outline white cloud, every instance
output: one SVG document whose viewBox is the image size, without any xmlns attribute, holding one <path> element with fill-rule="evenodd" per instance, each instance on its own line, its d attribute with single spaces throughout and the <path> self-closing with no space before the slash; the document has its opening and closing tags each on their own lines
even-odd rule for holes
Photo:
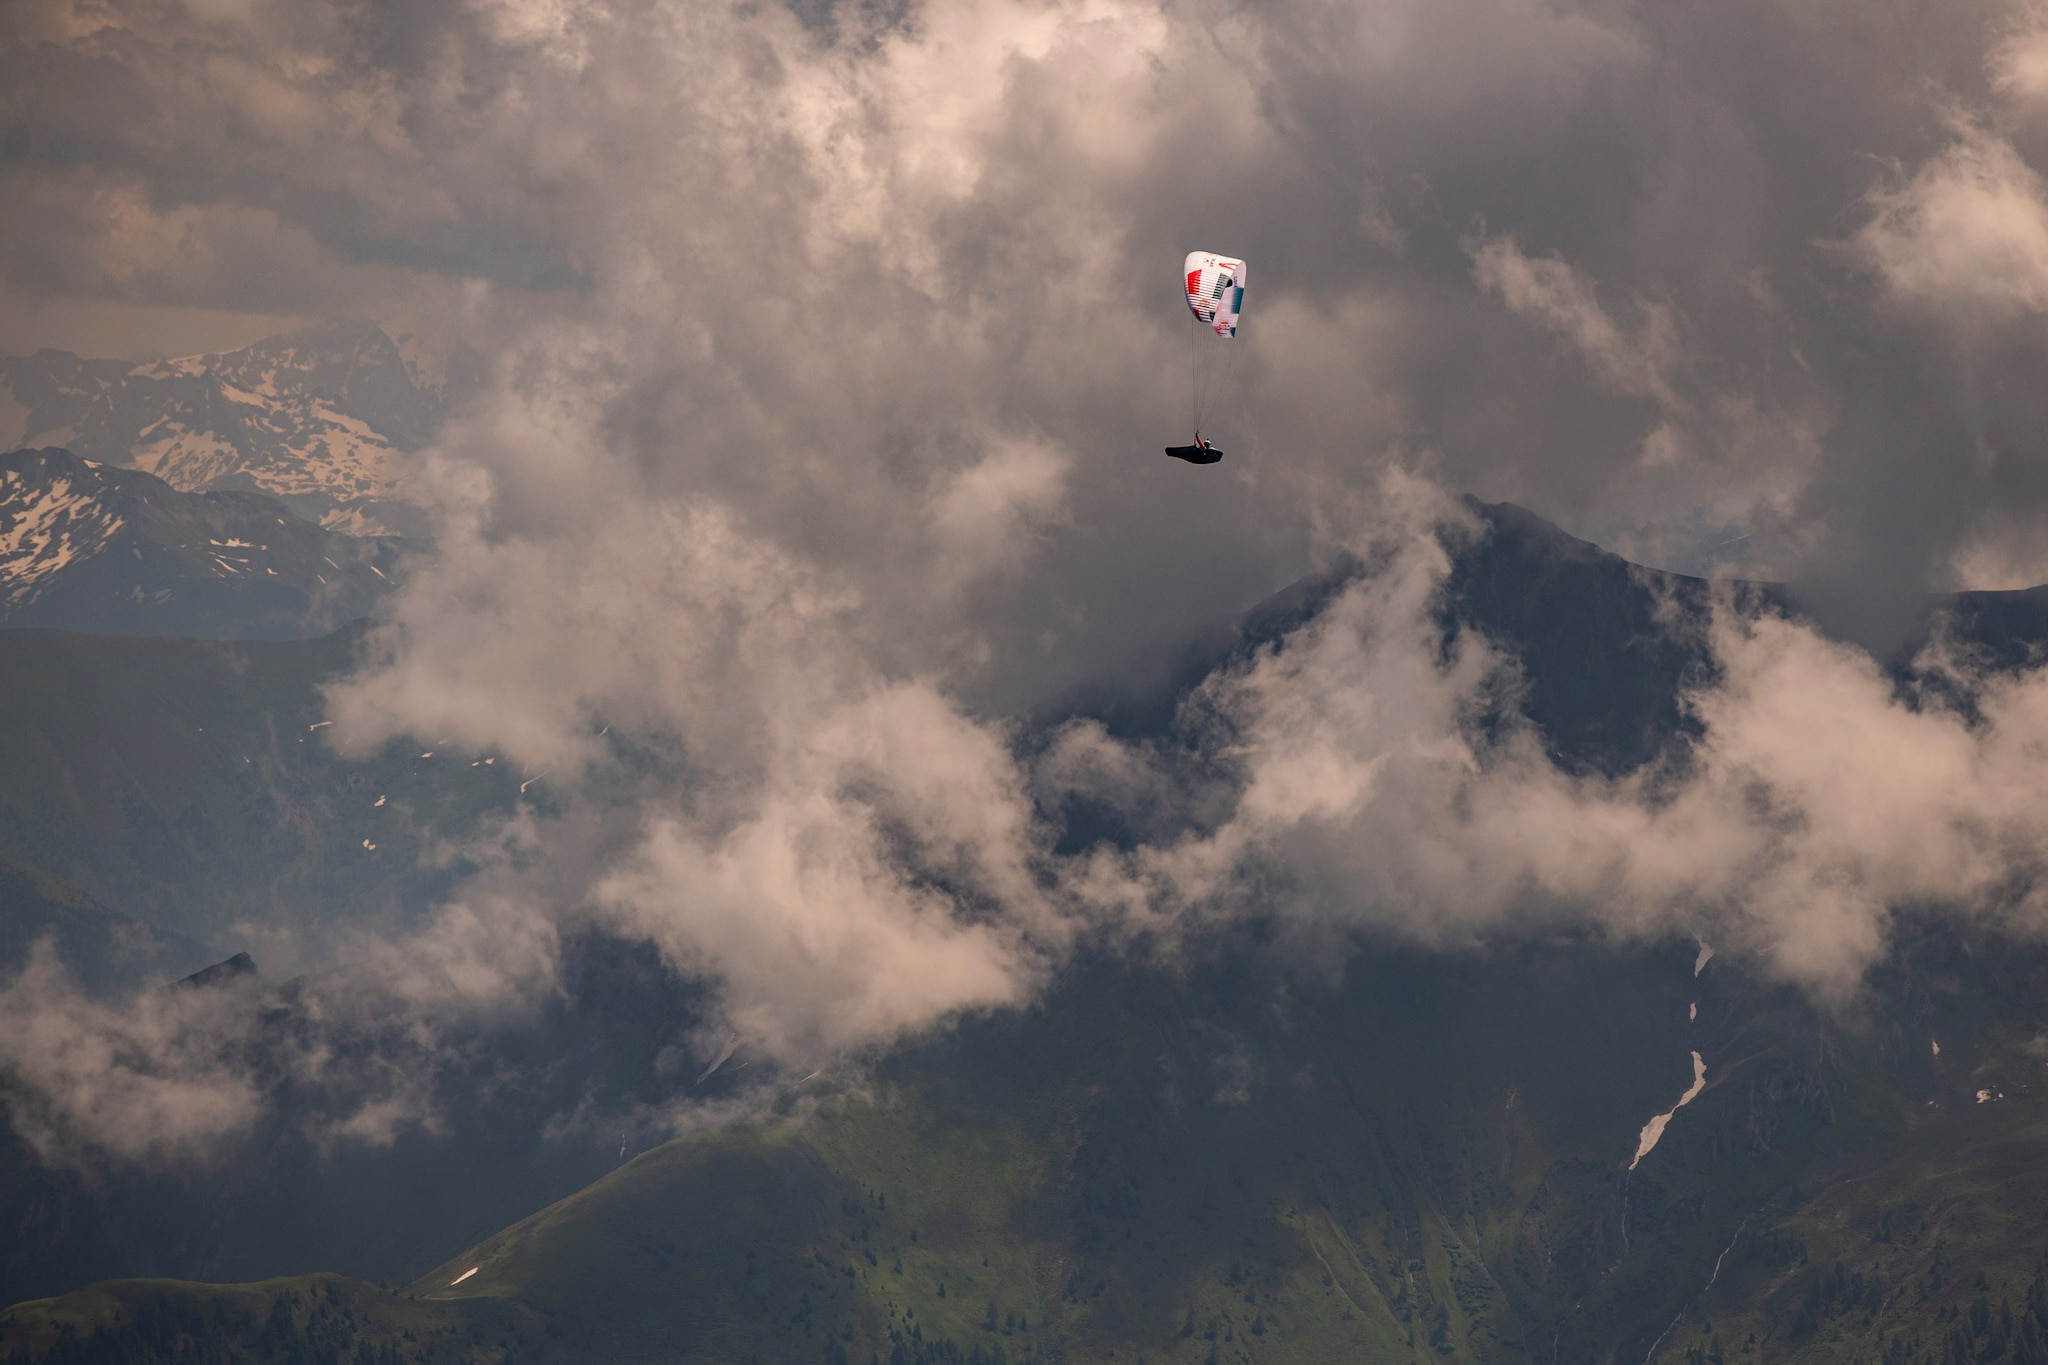
<svg viewBox="0 0 2048 1365">
<path fill-rule="evenodd" d="M 2039 876 L 2048 858 L 2048 671 L 1962 679 L 1977 697 L 1974 720 L 1929 697 L 1911 705 L 1873 658 L 1783 616 L 1748 614 L 1726 597 L 1698 621 L 1717 673 L 1686 698 L 1701 731 L 1680 760 L 1615 778 L 1566 771 L 1530 726 L 1477 724 L 1518 682 L 1513 659 L 1472 634 L 1445 645 L 1436 609 L 1452 551 L 1480 529 L 1439 485 L 1396 473 L 1347 522 L 1346 548 L 1373 567 L 1282 641 L 1210 677 L 1185 704 L 1180 740 L 1120 743 L 1091 721 L 1066 727 L 1028 764 L 1005 727 L 973 718 L 933 677 L 890 677 L 864 658 L 852 605 L 805 611 L 806 568 L 764 555 L 721 517 L 639 528 L 625 558 L 530 578 L 457 547 L 502 598 L 422 588 L 413 615 L 465 601 L 482 624 L 450 650 L 406 645 L 336 694 L 338 730 L 366 740 L 415 718 L 455 727 L 469 698 L 467 741 L 567 755 L 590 773 L 561 817 L 528 816 L 501 837 L 505 856 L 417 935 L 362 951 L 363 967 L 310 986 L 300 1005 L 320 1027 L 257 1070 L 245 1061 L 254 1013 L 157 994 L 121 1010 L 86 1005 L 43 964 L 0 994 L 9 1063 L 39 1097 L 30 1125 L 49 1143 L 68 1133 L 132 1161 L 201 1151 L 245 1128 L 265 1106 L 264 1074 L 299 1073 L 329 1088 L 328 1140 L 385 1141 L 409 1123 L 431 1123 L 437 1041 L 469 1021 L 520 1012 L 550 991 L 561 926 L 593 919 L 714 984 L 713 1034 L 806 1067 L 1033 994 L 1083 933 L 1141 933 L 1163 946 L 1222 918 L 1273 915 L 1319 947 L 1364 927 L 1439 946 L 1560 922 L 1600 923 L 1621 936 L 1697 932 L 1820 994 L 1852 995 L 1900 907 L 1941 907 L 2031 933 L 2048 929 Z M 576 604 L 593 582 L 655 596 L 676 637 L 598 659 L 551 659 L 492 637 L 515 621 L 551 621 L 545 640 L 570 655 L 604 650 L 623 619 L 536 614 L 535 603 Z M 1135 843 L 1057 856 L 1050 816 L 1073 793 L 1126 812 Z M 602 714 L 640 745 L 667 734 L 675 757 L 636 776 L 588 733 Z M 552 713 L 521 691 L 583 699 Z M 1968 661 L 1930 655 L 1928 666 L 1965 671 Z M 738 583 L 718 566 L 752 565 Z M 478 673 L 467 649 L 499 665 Z"/>
<path fill-rule="evenodd" d="M 1471 724 L 1489 697 L 1514 679 L 1507 659 L 1471 637 L 1444 656 L 1429 605 L 1447 565 L 1428 523 L 1391 523 L 1360 544 L 1389 568 L 1342 591 L 1324 613 L 1284 643 L 1203 689 L 1217 744 L 1239 780 L 1234 806 L 1212 826 L 1127 853 L 1097 852 L 1088 894 L 1152 918 L 1276 912 L 1306 926 L 1370 926 L 1441 944 L 1557 917 L 1599 921 L 1624 934 L 1709 930 L 1717 943 L 1737 943 L 1789 978 L 1827 994 L 1849 994 L 1883 948 L 1891 914 L 1901 906 L 1940 906 L 2039 932 L 2048 901 L 2023 889 L 2048 861 L 2048 670 L 1984 682 L 1979 724 L 1936 704 L 1908 705 L 1873 658 L 1781 616 L 1748 617 L 1724 599 L 1705 626 L 1722 679 L 1689 698 L 1703 732 L 1683 766 L 1612 779 L 1564 773 L 1527 728 L 1482 740 Z M 1117 773 L 1130 759 L 1092 758 L 1093 771 Z M 1133 789 L 1128 777 L 1092 788 L 1099 797 Z"/>
<path fill-rule="evenodd" d="M 123 1009 L 93 1003 L 67 978 L 49 943 L 38 944 L 22 973 L 0 988 L 0 1055 L 21 1086 L 8 1106 L 15 1129 L 54 1164 L 63 1164 L 82 1134 L 93 1147 L 128 1162 L 190 1161 L 211 1156 L 223 1140 L 241 1135 L 263 1110 L 263 1088 L 237 1047 L 246 1026 L 247 1002 L 220 991 L 157 991 Z"/>
<path fill-rule="evenodd" d="M 1994 48 L 1986 63 L 1993 87 L 1999 94 L 2024 107 L 2038 106 L 2048 99 L 2048 30 L 2030 28 L 2011 36 Z"/>
<path fill-rule="evenodd" d="M 1556 332 L 1571 343 L 1597 379 L 1616 393 L 1655 399 L 1666 408 L 1683 408 L 1673 388 L 1673 375 L 1683 358 L 1669 309 L 1652 301 L 1636 300 L 1634 306 L 1641 319 L 1633 326 L 1620 325 L 1602 306 L 1591 283 L 1560 258 L 1529 258 L 1511 236 L 1481 241 L 1473 251 L 1474 275 L 1481 288 L 1499 295 L 1509 309 Z"/>
<path fill-rule="evenodd" d="M 250 976 L 202 987 L 158 986 L 113 1005 L 85 997 L 45 943 L 37 947 L 23 971 L 0 983 L 0 1061 L 12 1082 L 7 1103 L 12 1124 L 50 1165 L 88 1168 L 103 1161 L 149 1166 L 203 1164 L 220 1158 L 275 1112 L 279 1093 L 289 1088 L 304 1135 L 323 1148 L 342 1142 L 385 1146 L 409 1129 L 437 1127 L 443 1072 L 464 1062 L 463 1043 L 489 1022 L 523 1019 L 555 989 L 558 923 L 522 902 L 493 894 L 487 874 L 407 936 L 358 941 L 358 959 L 345 969 L 277 987 Z"/>
<path fill-rule="evenodd" d="M 1950 559 L 1953 586 L 1960 590 L 2001 591 L 2025 589 L 2048 583 L 2048 524 L 2023 516 L 2002 515 L 1994 511 L 1985 513 Z"/>
<path fill-rule="evenodd" d="M 1072 455 L 1033 440 L 1002 441 L 977 463 L 942 476 L 930 494 L 927 513 L 944 572 L 963 582 L 1018 561 L 1029 547 L 1031 537 L 1063 514 Z"/>
<path fill-rule="evenodd" d="M 2040 175 L 2025 163 L 2010 142 L 1981 126 L 1958 121 L 1948 147 L 1919 166 L 1903 183 L 1870 194 L 1871 220 L 1853 237 L 1854 248 L 1898 301 L 1933 308 L 1958 321 L 2039 312 L 2048 307 L 2048 202 Z"/>
</svg>

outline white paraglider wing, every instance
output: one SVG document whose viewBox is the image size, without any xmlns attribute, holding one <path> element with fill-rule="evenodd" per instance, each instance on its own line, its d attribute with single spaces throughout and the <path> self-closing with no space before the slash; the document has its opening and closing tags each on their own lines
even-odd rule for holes
<svg viewBox="0 0 2048 1365">
<path fill-rule="evenodd" d="M 1214 335 L 1192 334 L 1192 425 L 1199 441 L 1205 419 L 1212 414 L 1220 394 L 1228 385 L 1239 349 L 1234 341 L 1243 302 L 1246 268 L 1243 260 L 1206 251 L 1194 251 L 1187 255 L 1183 268 L 1184 297 L 1194 317 Z"/>
<path fill-rule="evenodd" d="M 1245 264 L 1242 260 L 1204 251 L 1194 251 L 1187 256 L 1183 272 L 1187 302 L 1195 317 L 1213 330 L 1218 337 L 1235 337 L 1244 292 Z"/>
</svg>

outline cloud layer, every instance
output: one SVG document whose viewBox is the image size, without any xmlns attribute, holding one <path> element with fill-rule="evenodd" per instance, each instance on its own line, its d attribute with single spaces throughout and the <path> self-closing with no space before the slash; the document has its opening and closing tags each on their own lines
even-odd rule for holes
<svg viewBox="0 0 2048 1365">
<path fill-rule="evenodd" d="M 1472 720 L 1515 681 L 1513 661 L 1476 636 L 1442 653 L 1432 613 L 1451 545 L 1475 533 L 1445 488 L 1515 499 L 1644 560 L 1789 578 L 1842 636 L 1881 642 L 1929 586 L 2043 578 L 2040 366 L 2048 255 L 2040 31 L 2027 7 L 1972 0 L 1887 10 L 1812 0 L 1645 6 L 1512 0 L 1288 0 L 1250 10 L 1189 0 L 939 0 L 898 8 L 539 3 L 89 5 L 30 0 L 0 51 L 5 288 L 47 317 L 304 316 L 355 308 L 490 356 L 490 383 L 449 425 L 420 484 L 441 530 L 355 676 L 328 697 L 339 746 L 420 734 L 543 773 L 552 814 L 527 813 L 417 942 L 358 948 L 378 965 L 322 987 L 330 1026 L 504 1007 L 547 991 L 561 927 L 602 924 L 719 983 L 723 1035 L 796 1066 L 1029 995 L 1082 938 L 1172 937 L 1217 915 L 1276 914 L 1306 933 L 1369 927 L 1451 944 L 1552 917 L 1592 918 L 1624 932 L 1712 931 L 1821 990 L 1850 990 L 1898 905 L 1939 902 L 2032 923 L 2039 681 L 1983 681 L 1976 716 L 1904 703 L 1867 653 L 1729 602 L 1700 622 L 1720 681 L 1688 700 L 1703 736 L 1681 764 L 1614 780 L 1567 774 L 1527 729 L 1482 736 Z M 124 1153 L 109 1118 L 220 1077 L 226 1116 L 262 1102 L 214 1031 L 159 1003 L 87 1012 L 45 965 L 12 987 L 4 1007 L 60 1030 L 61 1074 L 15 1067 L 47 1104 L 45 1123 Z M 1029 746 L 1003 718 L 1348 554 L 1375 565 L 1287 644 L 1205 682 L 1171 744 L 1126 745 L 1085 724 Z M 1238 375 L 1214 435 L 1231 456 L 1211 471 L 1170 466 L 1196 330 L 1178 309 L 1172 268 L 1197 245 L 1253 261 Z M 1055 812 L 1075 792 L 1122 811 L 1136 845 L 1061 853 Z M 336 1124 L 374 1137 L 421 1110 L 394 1070 Z"/>
<path fill-rule="evenodd" d="M 1613 777 L 1567 766 L 1531 724 L 1487 722 L 1523 683 L 1513 655 L 1469 630 L 1446 645 L 1439 608 L 1453 556 L 1486 532 L 1439 484 L 1396 472 L 1342 547 L 1363 566 L 1305 623 L 1207 677 L 1165 737 L 1123 741 L 1083 718 L 1022 743 L 1010 724 L 975 718 L 930 677 L 892 677 L 862 658 L 853 605 L 791 590 L 803 577 L 706 524 L 638 543 L 633 564 L 669 563 L 659 582 L 674 635 L 651 666 L 532 672 L 533 687 L 579 700 L 556 715 L 507 703 L 468 679 L 475 649 L 411 649 L 403 619 L 383 632 L 388 654 L 333 694 L 342 743 L 373 743 L 407 723 L 414 697 L 433 702 L 418 719 L 453 728 L 443 696 L 482 697 L 468 740 L 559 765 L 565 808 L 500 830 L 488 867 L 407 939 L 355 943 L 353 964 L 291 987 L 285 1005 L 247 992 L 155 991 L 124 1007 L 86 1002 L 46 954 L 0 993 L 19 1126 L 53 1159 L 191 1160 L 212 1153 L 265 1116 L 279 1084 L 320 1098 L 305 1122 L 319 1141 L 383 1142 L 436 1118 L 441 1073 L 457 1074 L 494 1017 L 519 1018 L 556 991 L 559 944 L 591 928 L 654 946 L 675 971 L 711 986 L 710 1022 L 678 1042 L 710 1064 L 743 1046 L 753 1060 L 808 1071 L 974 1011 L 1026 1002 L 1083 940 L 1168 953 L 1226 919 L 1260 918 L 1324 962 L 1361 932 L 1454 949 L 1561 925 L 1595 925 L 1623 937 L 1694 933 L 1832 1001 L 1852 1000 L 1899 910 L 1959 913 L 2026 935 L 2048 929 L 2048 668 L 1993 675 L 1938 637 L 1906 690 L 1868 654 L 1729 590 L 1671 615 L 1669 630 L 1697 633 L 1713 665 L 1684 697 L 1698 730 L 1653 764 Z M 1064 848 L 1061 815 L 1078 798 L 1115 814 L 1130 838 Z M 747 596 L 699 562 L 706 546 L 753 568 Z M 491 584 L 530 609 L 534 579 L 504 573 Z M 478 613 L 481 640 L 533 615 Z M 721 614 L 749 627 L 737 636 L 707 628 Z M 422 611 L 447 599 L 429 585 L 413 602 Z"/>
</svg>

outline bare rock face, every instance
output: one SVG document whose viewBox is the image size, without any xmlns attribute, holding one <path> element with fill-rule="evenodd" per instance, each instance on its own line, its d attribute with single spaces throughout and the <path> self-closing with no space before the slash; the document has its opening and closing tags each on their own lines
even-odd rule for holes
<svg viewBox="0 0 2048 1365">
<path fill-rule="evenodd" d="M 246 978 L 254 978 L 259 970 L 248 952 L 238 952 L 231 957 L 182 978 L 175 984 L 181 988 L 200 989 L 224 987 Z"/>
<path fill-rule="evenodd" d="M 377 536 L 417 531 L 417 517 L 403 501 L 414 453 L 430 437 L 440 418 L 440 394 L 419 384 L 398 346 L 373 322 L 338 322 L 268 339 L 241 350 L 145 364 L 85 359 L 54 349 L 0 360 L 0 416 L 13 430 L 0 429 L 0 444 L 61 446 L 88 460 L 152 473 L 180 492 L 253 491 L 280 497 L 297 517 L 350 535 Z"/>
</svg>

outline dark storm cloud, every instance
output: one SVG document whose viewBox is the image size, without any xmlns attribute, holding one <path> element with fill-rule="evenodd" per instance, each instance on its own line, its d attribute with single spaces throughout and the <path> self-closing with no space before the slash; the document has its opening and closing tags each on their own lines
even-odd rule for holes
<svg viewBox="0 0 2048 1365">
<path fill-rule="evenodd" d="M 11 190 L 40 211 L 0 228 L 12 286 L 57 297 L 302 312 L 344 297 L 435 313 L 493 355 L 492 382 L 451 424 L 416 484 L 440 521 L 439 558 L 415 572 L 360 672 L 329 695 L 338 744 L 426 733 L 542 772 L 563 814 L 502 831 L 487 903 L 456 897 L 416 953 L 450 968 L 337 999 L 337 1012 L 431 1011 L 546 990 L 560 920 L 602 923 L 717 983 L 725 1035 L 800 1065 L 1031 994 L 1082 936 L 1153 936 L 1245 910 L 1456 943 L 1535 915 L 1594 916 L 1626 933 L 1707 929 L 1816 988 L 1846 992 L 1882 942 L 1891 905 L 1944 898 L 2030 926 L 2040 907 L 2008 890 L 2041 864 L 2038 678 L 1987 691 L 1983 724 L 1900 706 L 1869 656 L 1794 624 L 1721 610 L 1702 624 L 1725 682 L 1688 700 L 1706 736 L 1680 790 L 1565 775 L 1526 732 L 1475 741 L 1464 722 L 1513 672 L 1483 639 L 1442 656 L 1427 611 L 1464 518 L 1444 487 L 1515 499 L 1644 557 L 1790 577 L 1856 635 L 1881 639 L 1899 604 L 1955 575 L 2044 576 L 2037 369 L 2048 290 L 2048 43 L 2021 6 L 1375 0 L 1373 4 L 934 0 L 905 11 L 506 1 L 391 7 L 31 5 L 3 54 Z M 1079 725 L 1027 762 L 1000 716 L 1347 553 L 1384 565 L 1276 654 L 1209 681 L 1185 737 L 1199 768 Z M 1171 276 L 1197 245 L 1251 261 L 1240 378 L 1215 435 L 1231 457 L 1208 472 L 1167 467 L 1157 448 L 1182 432 L 1190 335 Z M 186 1024 L 82 1010 L 45 973 L 5 997 L 87 1073 L 187 1066 Z M 1065 856 L 1044 813 L 1074 789 L 1133 812 L 1139 848 Z M 77 1089 L 35 1073 L 77 1125 L 109 1124 L 150 1086 Z"/>
</svg>

